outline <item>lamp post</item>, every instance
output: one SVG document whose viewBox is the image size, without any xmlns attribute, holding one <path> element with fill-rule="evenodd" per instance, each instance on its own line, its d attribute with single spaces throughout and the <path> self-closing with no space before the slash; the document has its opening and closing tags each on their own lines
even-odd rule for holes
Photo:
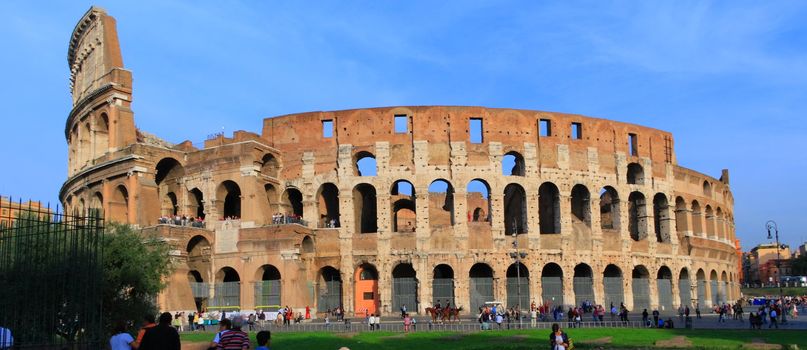
<svg viewBox="0 0 807 350">
<path fill-rule="evenodd" d="M 511 258 L 515 259 L 517 272 L 517 307 L 518 313 L 519 329 L 523 329 L 522 323 L 521 306 L 520 301 L 521 303 L 520 283 L 521 283 L 520 277 L 521 259 L 526 257 L 527 253 L 520 253 L 518 245 L 518 233 L 516 221 L 514 219 L 513 224 L 513 230 L 511 234 L 514 239 L 513 245 L 515 252 L 510 254 Z"/>
<path fill-rule="evenodd" d="M 783 296 L 783 290 L 781 286 L 781 268 L 780 270 L 781 265 L 780 248 L 778 227 L 777 223 L 772 220 L 766 221 L 766 227 L 768 235 L 768 239 L 772 239 L 771 230 L 773 229 L 774 234 L 776 243 L 777 261 L 776 259 L 777 275 L 777 284 L 779 287 L 780 294 L 780 298 L 784 297 Z"/>
</svg>

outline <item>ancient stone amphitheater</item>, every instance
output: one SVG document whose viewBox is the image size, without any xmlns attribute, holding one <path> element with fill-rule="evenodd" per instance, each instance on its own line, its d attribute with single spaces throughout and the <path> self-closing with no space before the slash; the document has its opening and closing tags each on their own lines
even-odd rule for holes
<svg viewBox="0 0 807 350">
<path fill-rule="evenodd" d="M 348 314 L 369 312 L 396 313 L 402 305 L 419 313 L 435 302 L 464 306 L 465 313 L 493 300 L 510 306 L 536 304 L 571 305 L 587 300 L 606 305 L 624 303 L 630 309 L 659 308 L 662 312 L 697 303 L 702 307 L 739 298 L 732 198 L 726 169 L 719 179 L 677 165 L 672 134 L 642 126 L 563 113 L 478 107 L 438 106 L 391 107 L 294 114 L 264 119 L 261 133 L 238 131 L 230 137 L 215 134 L 201 145 L 168 143 L 136 129 L 132 109 L 132 74 L 123 66 L 114 19 L 98 8 L 90 8 L 72 32 L 68 54 L 73 104 L 64 129 L 69 149 L 68 177 L 59 193 L 66 210 L 102 209 L 107 220 L 129 223 L 171 242 L 176 268 L 159 300 L 162 310 L 266 310 L 285 304 L 298 309 L 310 306 L 315 315 L 342 305 Z M 180 217 L 204 218 L 204 223 L 184 220 Z"/>
</svg>

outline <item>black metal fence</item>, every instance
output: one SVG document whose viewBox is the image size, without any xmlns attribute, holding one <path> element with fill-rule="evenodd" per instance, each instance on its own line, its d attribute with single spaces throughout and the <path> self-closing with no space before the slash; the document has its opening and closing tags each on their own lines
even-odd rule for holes
<svg viewBox="0 0 807 350">
<path fill-rule="evenodd" d="M 0 203 L 0 326 L 11 331 L 14 349 L 98 349 L 103 347 L 103 331 L 101 297 L 102 274 L 100 261 L 104 224 L 99 213 L 67 214 L 30 202 L 15 202 L 1 198 Z M 0 346 L 8 345 L 8 339 L 0 340 Z"/>
</svg>

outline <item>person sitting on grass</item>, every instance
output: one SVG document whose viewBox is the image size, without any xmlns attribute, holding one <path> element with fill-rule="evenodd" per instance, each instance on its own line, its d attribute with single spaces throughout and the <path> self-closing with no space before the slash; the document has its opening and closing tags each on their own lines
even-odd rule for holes
<svg viewBox="0 0 807 350">
<path fill-rule="evenodd" d="M 258 346 L 255 350 L 270 350 L 270 341 L 271 335 L 270 331 L 259 331 L 256 336 Z"/>
<path fill-rule="evenodd" d="M 564 332 L 561 329 L 557 323 L 553 323 L 552 327 L 552 331 L 549 337 L 551 348 L 553 350 L 567 350 L 569 346 L 570 342 L 568 335 Z"/>
</svg>

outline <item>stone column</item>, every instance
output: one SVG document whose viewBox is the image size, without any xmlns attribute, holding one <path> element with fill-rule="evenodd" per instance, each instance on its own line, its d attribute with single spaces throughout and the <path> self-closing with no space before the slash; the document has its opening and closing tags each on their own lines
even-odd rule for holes
<svg viewBox="0 0 807 350">
<path fill-rule="evenodd" d="M 574 268 L 572 267 L 564 266 L 563 269 L 563 279 L 562 277 L 564 299 L 563 299 L 564 305 L 576 305 L 575 300 L 575 294 L 573 286 Z"/>
</svg>

